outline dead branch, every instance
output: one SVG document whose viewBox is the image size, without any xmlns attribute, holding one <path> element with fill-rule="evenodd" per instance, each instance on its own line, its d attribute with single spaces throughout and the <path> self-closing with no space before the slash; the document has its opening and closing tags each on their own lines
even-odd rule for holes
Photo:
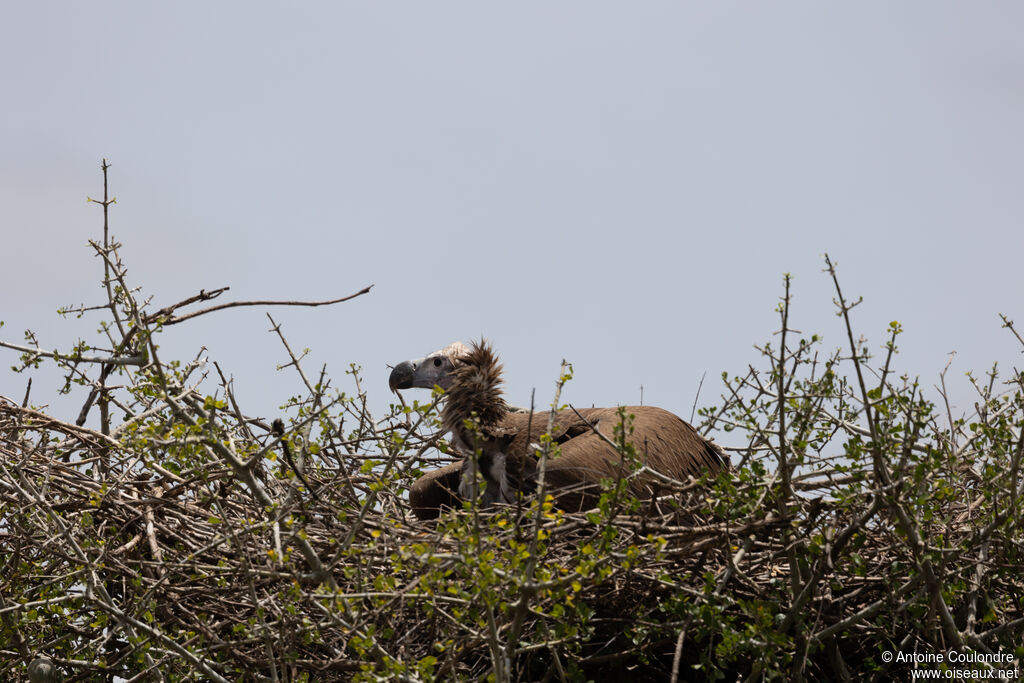
<svg viewBox="0 0 1024 683">
<path fill-rule="evenodd" d="M 161 310 L 147 317 L 147 322 L 158 322 L 164 326 L 174 325 L 196 317 L 221 310 L 235 307 L 256 306 L 297 306 L 314 307 L 330 305 L 348 301 L 368 293 L 374 285 L 370 285 L 354 293 L 334 300 L 312 302 L 308 301 L 263 300 L 232 302 L 210 307 L 182 315 L 174 315 L 168 312 L 176 310 L 180 307 L 199 300 L 206 300 L 214 298 L 230 288 L 225 287 L 205 295 L 202 291 L 200 294 Z"/>
</svg>

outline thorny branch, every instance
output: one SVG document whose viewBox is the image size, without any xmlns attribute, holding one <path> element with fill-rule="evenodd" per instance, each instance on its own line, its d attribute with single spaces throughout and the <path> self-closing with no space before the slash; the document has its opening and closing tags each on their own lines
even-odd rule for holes
<svg viewBox="0 0 1024 683">
<path fill-rule="evenodd" d="M 735 457 L 733 471 L 712 482 L 675 482 L 660 476 L 658 498 L 641 502 L 624 495 L 621 479 L 639 472 L 653 476 L 623 428 L 612 442 L 624 456 L 623 470 L 593 510 L 567 515 L 541 493 L 507 508 L 448 512 L 432 525 L 415 521 L 406 505 L 407 490 L 444 442 L 434 402 L 395 405 L 376 419 L 355 370 L 352 395 L 333 390 L 327 368 L 308 374 L 274 319 L 271 326 L 306 391 L 269 419 L 251 417 L 218 365 L 219 385 L 208 390 L 202 351 L 182 366 L 162 360 L 156 339 L 163 327 L 234 305 L 323 305 L 334 302 L 238 302 L 180 313 L 227 290 L 204 291 L 152 313 L 129 281 L 108 226 L 110 198 L 104 185 L 104 241 L 93 245 L 103 260 L 108 350 L 85 346 L 66 354 L 4 343 L 33 363 L 49 358 L 87 385 L 90 394 L 75 425 L 9 399 L 0 399 L 0 670 L 19 678 L 40 660 L 69 680 L 442 680 L 563 680 L 612 677 L 831 680 L 906 677 L 909 667 L 881 661 L 881 651 L 1014 654 L 1024 635 L 1024 505 L 1024 380 L 1018 372 L 999 394 L 995 370 L 978 387 L 977 412 L 959 418 L 924 398 L 917 382 L 898 374 L 894 323 L 877 366 L 852 323 L 855 303 L 844 296 L 832 261 L 826 259 L 848 348 L 825 354 L 793 328 L 789 277 L 780 308 L 779 341 L 759 347 L 765 367 L 726 377 L 721 404 L 701 410 L 700 432 L 714 434 Z M 557 443 L 541 439 L 539 472 L 557 453 Z M 91 405 L 102 411 L 98 430 L 83 426 Z M 564 365 L 557 388 L 571 375 Z"/>
</svg>

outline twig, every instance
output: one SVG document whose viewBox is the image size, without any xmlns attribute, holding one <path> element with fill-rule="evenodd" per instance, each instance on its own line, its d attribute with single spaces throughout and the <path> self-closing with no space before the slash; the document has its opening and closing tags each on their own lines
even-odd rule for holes
<svg viewBox="0 0 1024 683">
<path fill-rule="evenodd" d="M 179 316 L 172 315 L 163 319 L 160 323 L 165 327 L 183 322 L 202 315 L 234 307 L 255 306 L 298 306 L 313 307 L 329 305 L 345 302 L 368 293 L 374 285 L 370 285 L 348 296 L 331 300 L 314 302 L 306 301 L 264 300 L 231 302 L 203 309 Z M 227 289 L 223 287 L 218 293 Z"/>
</svg>

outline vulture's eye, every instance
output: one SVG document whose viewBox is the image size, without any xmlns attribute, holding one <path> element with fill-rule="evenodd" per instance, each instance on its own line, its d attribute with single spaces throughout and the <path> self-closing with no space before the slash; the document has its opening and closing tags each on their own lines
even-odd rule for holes
<svg viewBox="0 0 1024 683">
<path fill-rule="evenodd" d="M 434 367 L 441 367 L 443 361 L 439 358 L 435 358 L 434 360 L 433 358 L 433 363 Z"/>
</svg>

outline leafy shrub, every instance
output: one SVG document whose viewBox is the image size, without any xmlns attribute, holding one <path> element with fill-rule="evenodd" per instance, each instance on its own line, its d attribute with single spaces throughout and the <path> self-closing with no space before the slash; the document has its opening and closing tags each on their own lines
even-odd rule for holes
<svg viewBox="0 0 1024 683">
<path fill-rule="evenodd" d="M 103 263 L 107 300 L 100 329 L 107 343 L 79 343 L 62 353 L 5 343 L 21 352 L 20 369 L 53 361 L 88 395 L 76 425 L 8 400 L 0 401 L 0 669 L 20 678 L 34 656 L 47 656 L 69 680 L 125 679 L 178 681 L 497 680 L 836 679 L 904 676 L 916 663 L 883 659 L 886 652 L 1024 655 L 1024 571 L 1021 541 L 1024 434 L 1024 375 L 1017 372 L 1002 386 L 995 368 L 977 385 L 977 412 L 954 420 L 894 366 L 901 325 L 892 322 L 879 359 L 853 330 L 852 308 L 826 258 L 848 335 L 846 348 L 827 352 L 818 336 L 802 338 L 790 327 L 789 277 L 778 308 L 782 330 L 760 349 L 763 367 L 723 378 L 727 391 L 720 404 L 700 410 L 700 429 L 731 445 L 734 468 L 713 481 L 668 482 L 654 502 L 632 499 L 622 479 L 608 482 L 597 508 L 567 515 L 544 493 L 489 512 L 468 504 L 430 524 L 414 521 L 404 499 L 409 485 L 447 449 L 433 401 L 394 405 L 381 419 L 371 415 L 354 367 L 354 394 L 335 391 L 324 371 L 313 382 L 275 325 L 308 392 L 285 402 L 280 426 L 249 418 L 228 380 L 206 394 L 204 362 L 161 359 L 157 341 L 164 328 L 217 308 L 185 311 L 220 295 L 206 292 L 155 312 L 137 299 L 105 220 L 111 200 L 104 196 L 104 239 L 91 245 Z M 629 439 L 629 415 L 623 412 L 617 440 L 630 476 L 643 464 Z M 557 444 L 545 438 L 538 457 L 557 458 Z M 81 427 L 93 410 L 99 412 L 99 430 Z M 557 390 L 572 374 L 564 367 Z"/>
</svg>

